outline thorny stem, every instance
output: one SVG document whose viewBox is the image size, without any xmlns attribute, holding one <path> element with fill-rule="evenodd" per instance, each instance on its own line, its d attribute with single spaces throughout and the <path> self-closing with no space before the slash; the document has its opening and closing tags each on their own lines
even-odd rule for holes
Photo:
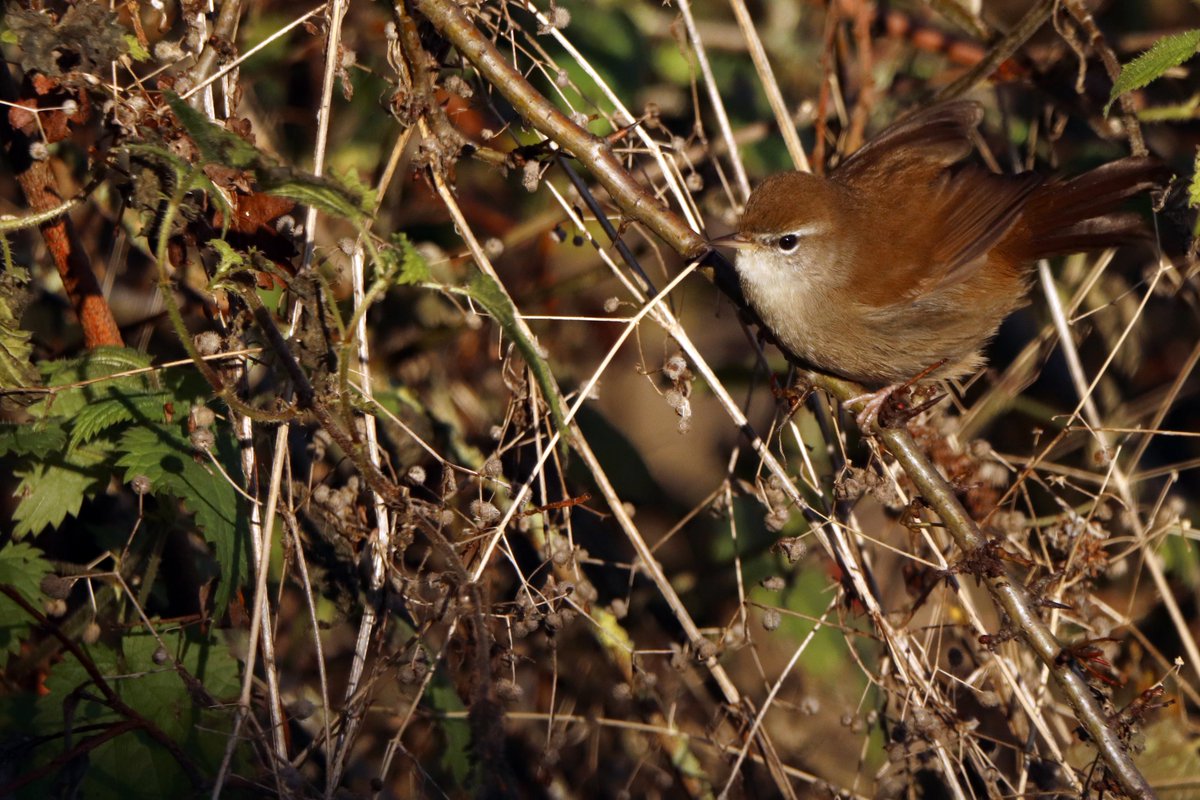
<svg viewBox="0 0 1200 800">
<path fill-rule="evenodd" d="M 657 233 L 680 254 L 691 259 L 704 249 L 704 241 L 647 193 L 617 161 L 605 143 L 573 123 L 523 78 L 475 27 L 453 0 L 414 0 L 417 7 L 533 127 L 569 151 L 590 170 L 624 212 Z M 1056 679 L 1111 772 L 1127 794 L 1136 798 L 1152 798 L 1155 794 L 1137 768 L 1082 677 L 1068 665 L 1055 663 L 1063 648 L 1038 615 L 1024 587 L 1004 576 L 987 580 L 991 595 Z M 881 438 L 948 529 L 960 548 L 969 555 L 988 543 L 955 494 L 905 429 L 883 430 Z M 1055 0 L 1042 0 L 982 63 L 943 94 L 949 97 L 960 93 L 996 67 L 1048 19 Z M 861 392 L 857 386 L 829 376 L 817 375 L 815 383 L 843 400 Z"/>
</svg>

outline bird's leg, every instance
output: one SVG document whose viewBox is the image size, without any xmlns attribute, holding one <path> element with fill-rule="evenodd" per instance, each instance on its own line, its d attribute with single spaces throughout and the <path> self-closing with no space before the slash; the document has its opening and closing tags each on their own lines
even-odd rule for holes
<svg viewBox="0 0 1200 800">
<path fill-rule="evenodd" d="M 926 368 L 912 378 L 903 383 L 888 385 L 874 392 L 865 393 L 846 400 L 844 405 L 850 406 L 860 402 L 864 405 L 855 418 L 861 430 L 865 433 L 875 428 L 896 426 L 919 414 L 941 400 L 946 395 L 938 394 L 914 407 L 907 403 L 912 387 L 918 382 L 945 365 L 947 359 L 943 359 Z"/>
</svg>

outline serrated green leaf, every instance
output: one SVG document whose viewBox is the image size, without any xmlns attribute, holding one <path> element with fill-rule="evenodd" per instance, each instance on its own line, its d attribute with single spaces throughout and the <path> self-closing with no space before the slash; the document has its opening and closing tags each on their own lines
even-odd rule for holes
<svg viewBox="0 0 1200 800">
<path fill-rule="evenodd" d="M 94 442 L 64 453 L 42 460 L 22 470 L 14 470 L 13 474 L 22 479 L 13 495 L 21 499 L 13 513 L 13 537 L 19 539 L 27 535 L 36 535 L 47 527 L 57 528 L 67 516 L 77 516 L 84 498 L 106 486 L 110 471 L 105 464 L 112 452 L 111 444 L 104 442 Z"/>
<path fill-rule="evenodd" d="M 1117 98 L 1126 93 L 1143 87 L 1161 76 L 1168 70 L 1190 59 L 1200 48 L 1200 28 L 1176 34 L 1162 37 L 1150 48 L 1122 67 L 1121 71 L 1112 88 L 1109 100 L 1104 109 L 1106 116 Z"/>
<path fill-rule="evenodd" d="M 478 272 L 469 285 L 468 292 L 472 298 L 485 308 L 514 343 L 534 375 L 549 408 L 554 424 L 560 435 L 560 444 L 565 453 L 569 439 L 562 411 L 562 402 L 549 367 L 538 346 L 525 335 L 521 327 L 516 324 L 516 310 L 507 294 L 486 274 Z"/>
<path fill-rule="evenodd" d="M 196 454 L 192 447 L 183 423 L 154 425 L 141 425 L 128 429 L 121 438 L 118 448 L 123 452 L 116 464 L 125 469 L 126 482 L 141 474 L 150 480 L 152 493 L 177 497 L 195 516 L 196 523 L 213 547 L 222 576 L 214 614 L 219 617 L 245 574 L 245 548 L 248 542 L 247 516 L 241 497 L 236 490 L 205 456 Z M 229 476 L 239 476 L 236 441 L 225 429 L 214 430 L 216 441 L 212 450 Z"/>
<path fill-rule="evenodd" d="M 110 390 L 117 394 L 136 395 L 145 394 L 152 389 L 148 374 L 126 375 L 105 380 L 97 380 L 122 373 L 146 370 L 151 364 L 149 356 L 128 348 L 100 347 L 77 358 L 46 362 L 41 365 L 47 387 L 63 387 L 49 398 L 32 406 L 30 411 L 45 418 L 53 417 L 72 419 L 91 403 L 110 398 Z"/>
<path fill-rule="evenodd" d="M 43 552 L 24 542 L 11 542 L 0 549 L 0 583 L 15 589 L 28 601 L 36 607 L 41 604 L 40 583 L 44 576 L 52 571 L 51 565 L 45 560 Z M 20 642 L 27 638 L 34 620 L 10 598 L 0 594 L 0 655 L 16 652 L 19 648 Z"/>
<path fill-rule="evenodd" d="M 360 190 L 346 185 L 335 179 L 317 176 L 291 169 L 277 168 L 258 172 L 259 183 L 266 193 L 286 198 L 316 208 L 323 213 L 361 225 L 368 219 L 370 211 L 369 198 Z"/>
<path fill-rule="evenodd" d="M 414 285 L 431 281 L 431 275 L 428 263 L 404 233 L 396 233 L 391 238 L 391 247 L 381 248 L 379 252 L 381 278 L 395 285 Z"/>
<path fill-rule="evenodd" d="M 82 443 L 89 441 L 104 430 L 121 423 L 132 421 L 140 423 L 163 421 L 165 404 L 171 400 L 170 394 L 160 391 L 149 391 L 131 392 L 113 385 L 96 386 L 95 397 L 73 416 L 69 448 L 73 449 Z"/>
<path fill-rule="evenodd" d="M 168 93 L 167 99 L 172 111 L 198 148 L 202 161 L 236 169 L 253 169 L 269 162 L 265 155 L 246 140 L 217 124 L 176 95 Z"/>
<path fill-rule="evenodd" d="M 0 455 L 29 456 L 42 459 L 51 453 L 56 453 L 66 449 L 69 434 L 63 425 L 0 423 Z"/>
<path fill-rule="evenodd" d="M 28 279 L 28 272 L 20 268 L 6 270 L 0 274 L 0 389 L 27 388 L 39 385 L 39 372 L 31 363 L 32 347 L 29 332 L 21 329 L 19 303 L 13 302 L 17 292 Z M 3 241 L 5 252 L 8 256 L 7 241 Z"/>
</svg>

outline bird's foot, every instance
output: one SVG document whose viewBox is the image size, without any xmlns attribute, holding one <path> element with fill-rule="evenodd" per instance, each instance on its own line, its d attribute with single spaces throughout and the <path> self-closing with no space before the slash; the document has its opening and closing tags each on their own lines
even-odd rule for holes
<svg viewBox="0 0 1200 800">
<path fill-rule="evenodd" d="M 885 428 L 900 427 L 947 396 L 932 386 L 913 388 L 915 384 L 945 364 L 943 359 L 902 384 L 892 384 L 874 392 L 866 393 L 848 399 L 844 404 L 849 407 L 859 403 L 863 404 L 855 419 L 861 431 L 867 433 Z"/>
</svg>

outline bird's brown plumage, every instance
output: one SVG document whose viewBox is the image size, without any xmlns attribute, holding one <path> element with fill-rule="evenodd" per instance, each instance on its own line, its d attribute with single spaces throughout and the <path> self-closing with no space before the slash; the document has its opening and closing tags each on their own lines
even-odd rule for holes
<svg viewBox="0 0 1200 800">
<path fill-rule="evenodd" d="M 1052 255 L 1114 246 L 1145 235 L 1139 219 L 1118 211 L 1123 201 L 1163 180 L 1164 168 L 1150 159 L 1126 158 L 1066 181 L 1047 181 L 1035 174 L 997 175 L 966 161 L 983 110 L 973 102 L 960 101 L 933 106 L 891 126 L 823 178 L 795 171 L 767 178 L 749 198 L 738 232 L 745 243 L 738 256 L 738 270 L 748 299 L 785 346 L 817 367 L 872 385 L 900 382 L 945 358 L 941 376 L 961 375 L 979 366 L 979 350 L 1007 315 L 1023 304 L 1031 261 Z M 778 237 L 799 232 L 797 248 L 785 252 Z"/>
</svg>

